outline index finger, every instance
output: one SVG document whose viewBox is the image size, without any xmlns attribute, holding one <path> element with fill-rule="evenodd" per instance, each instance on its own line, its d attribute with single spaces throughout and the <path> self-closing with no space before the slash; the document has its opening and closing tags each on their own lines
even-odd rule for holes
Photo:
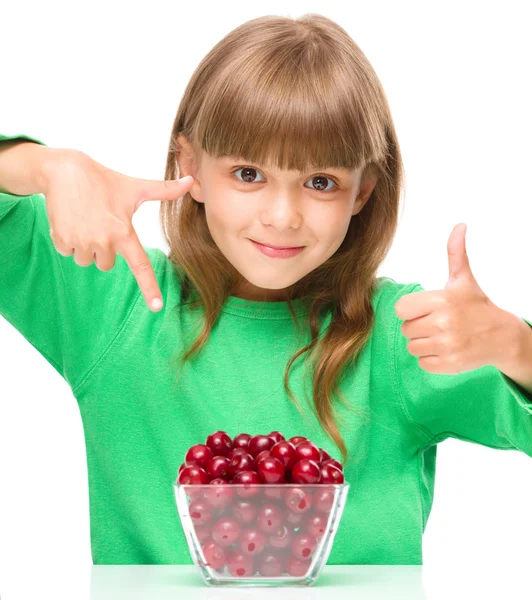
<svg viewBox="0 0 532 600">
<path fill-rule="evenodd" d="M 133 231 L 128 239 L 122 242 L 121 247 L 117 249 L 123 256 L 136 279 L 146 302 L 151 310 L 157 311 L 162 308 L 162 296 L 151 263 L 138 238 L 137 234 Z M 157 299 L 160 303 L 157 305 Z"/>
</svg>

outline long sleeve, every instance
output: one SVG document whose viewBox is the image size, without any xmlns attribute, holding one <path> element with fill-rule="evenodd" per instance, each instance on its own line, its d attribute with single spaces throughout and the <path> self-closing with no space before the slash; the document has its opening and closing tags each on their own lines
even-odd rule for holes
<svg viewBox="0 0 532 600">
<path fill-rule="evenodd" d="M 405 411 L 412 424 L 419 432 L 426 444 L 436 443 L 451 437 L 498 449 L 519 450 L 532 457 L 532 395 L 494 366 L 490 365 L 458 374 L 437 374 L 428 372 L 419 367 L 418 358 L 407 351 L 408 340 L 401 332 L 402 320 L 395 317 L 396 323 L 393 334 L 395 354 L 394 367 L 397 392 L 404 405 Z M 401 295 L 424 290 L 420 284 L 411 284 L 403 288 L 404 293 L 397 295 L 395 303 Z M 522 319 L 530 325 L 530 320 Z"/>
<path fill-rule="evenodd" d="M 32 344 L 75 390 L 106 352 L 124 325 L 142 295 L 138 284 L 123 256 L 117 254 L 115 265 L 110 271 L 100 271 L 94 262 L 88 267 L 80 267 L 71 256 L 65 257 L 57 252 L 51 238 L 44 195 L 18 196 L 0 192 L 0 314 Z M 160 249 L 145 248 L 153 267 L 165 256 Z M 4 136 L 0 140 L 23 138 L 43 144 L 34 138 L 22 135 Z M 137 310 L 149 310 L 145 303 Z"/>
</svg>

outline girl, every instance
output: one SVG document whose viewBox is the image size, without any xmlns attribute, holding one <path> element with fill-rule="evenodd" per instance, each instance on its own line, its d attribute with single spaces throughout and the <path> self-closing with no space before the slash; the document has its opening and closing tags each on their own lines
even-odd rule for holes
<svg viewBox="0 0 532 600">
<path fill-rule="evenodd" d="M 0 313 L 66 378 L 78 403 L 84 427 L 89 477 L 92 557 L 94 564 L 192 564 L 175 505 L 172 486 L 186 450 L 215 431 L 256 434 L 279 430 L 287 437 L 305 435 L 343 462 L 350 493 L 328 563 L 332 564 L 422 564 L 422 536 L 432 506 L 437 442 L 453 437 L 501 449 L 519 449 L 532 457 L 532 394 L 505 373 L 524 364 L 521 354 L 482 360 L 477 366 L 445 372 L 440 363 L 421 362 L 447 351 L 438 334 L 438 310 L 419 320 L 421 303 L 430 301 L 419 284 L 375 276 L 391 245 L 396 230 L 403 173 L 399 146 L 385 94 L 369 61 L 343 28 L 322 15 L 309 14 L 297 19 L 269 15 L 243 23 L 215 45 L 196 69 L 180 103 L 171 134 L 164 182 L 137 180 L 104 167 L 80 151 L 50 148 L 28 135 L 1 136 L 0 169 Z M 460 332 L 469 346 L 498 347 L 503 339 L 522 349 L 528 322 L 483 301 L 490 311 L 478 309 Z M 161 223 L 170 252 L 141 247 L 130 222 L 134 212 L 146 200 L 161 200 Z M 472 305 L 470 292 L 456 314 L 469 314 Z M 417 347 L 404 341 L 407 335 L 432 344 Z M 155 313 L 146 308 L 158 296 L 164 305 Z M 477 329 L 493 333 L 479 341 Z M 278 252 L 267 246 L 298 248 Z"/>
</svg>

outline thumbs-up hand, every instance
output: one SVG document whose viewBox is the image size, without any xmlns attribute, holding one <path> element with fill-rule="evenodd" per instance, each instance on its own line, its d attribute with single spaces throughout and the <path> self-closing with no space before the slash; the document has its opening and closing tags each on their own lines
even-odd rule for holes
<svg viewBox="0 0 532 600">
<path fill-rule="evenodd" d="M 447 246 L 449 269 L 449 278 L 443 290 L 415 292 L 401 297 L 394 307 L 398 317 L 405 320 L 401 327 L 402 334 L 409 339 L 407 349 L 410 354 L 419 357 L 419 366 L 428 372 L 454 374 L 475 369 L 490 364 L 502 369 L 516 360 L 517 345 L 515 333 L 522 330 L 523 323 L 519 317 L 495 305 L 481 289 L 472 272 L 466 252 L 465 240 L 466 224 L 462 222 L 453 228 Z"/>
</svg>

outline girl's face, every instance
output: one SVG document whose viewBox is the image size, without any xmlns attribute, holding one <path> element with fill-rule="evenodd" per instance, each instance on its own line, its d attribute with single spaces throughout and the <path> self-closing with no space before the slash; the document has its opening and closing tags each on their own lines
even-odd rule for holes
<svg viewBox="0 0 532 600">
<path fill-rule="evenodd" d="M 251 300 L 282 301 L 288 288 L 324 262 L 337 251 L 345 237 L 351 218 L 361 210 L 378 181 L 374 179 L 363 188 L 359 187 L 362 168 L 355 170 L 335 168 L 305 172 L 282 170 L 269 166 L 247 163 L 241 159 L 227 156 L 216 158 L 203 153 L 199 164 L 180 158 L 180 176 L 191 175 L 196 179 L 189 192 L 196 201 L 204 203 L 207 223 L 213 239 L 226 258 L 244 278 L 245 282 L 231 295 Z M 275 258 L 263 254 L 251 240 L 268 245 L 287 247 L 305 246 L 303 250 L 291 258 Z"/>
</svg>

